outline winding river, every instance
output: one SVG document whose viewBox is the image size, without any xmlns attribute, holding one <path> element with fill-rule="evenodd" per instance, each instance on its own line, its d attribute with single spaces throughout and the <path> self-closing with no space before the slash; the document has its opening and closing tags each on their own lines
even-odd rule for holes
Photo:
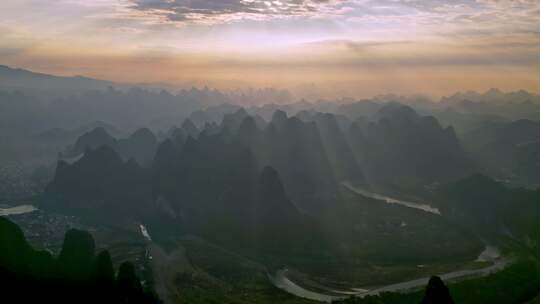
<svg viewBox="0 0 540 304">
<path fill-rule="evenodd" d="M 369 290 L 354 288 L 348 291 L 338 291 L 334 290 L 332 294 L 326 294 L 305 289 L 287 277 L 288 269 L 281 269 L 272 276 L 269 276 L 271 282 L 277 287 L 299 297 L 322 302 L 332 302 L 332 301 L 346 298 L 352 295 L 359 297 L 364 297 L 370 295 L 377 295 L 383 292 L 395 292 L 404 291 L 425 286 L 429 282 L 429 277 L 425 277 L 421 278 L 388 285 Z M 503 258 L 498 254 L 498 249 L 492 246 L 486 246 L 486 249 L 480 255 L 477 260 L 493 262 L 490 266 L 477 269 L 468 269 L 455 271 L 438 275 L 444 280 L 456 279 L 469 276 L 476 276 L 487 275 L 504 269 L 510 263 L 509 259 Z M 331 287 L 327 290 L 333 290 Z"/>
<path fill-rule="evenodd" d="M 327 287 L 328 290 L 333 290 L 332 294 L 326 294 L 306 289 L 297 284 L 287 277 L 288 269 L 282 269 L 277 271 L 274 275 L 269 275 L 270 281 L 277 287 L 299 297 L 322 302 L 330 302 L 334 300 L 344 299 L 352 295 L 363 297 L 369 295 L 376 295 L 383 292 L 392 292 L 403 291 L 424 286 L 428 283 L 430 277 L 426 277 L 408 281 L 392 284 L 369 290 L 357 288 L 353 288 L 347 291 L 337 291 Z M 510 261 L 500 256 L 499 250 L 495 247 L 487 245 L 485 249 L 478 257 L 476 261 L 491 262 L 491 265 L 480 269 L 470 269 L 455 271 L 439 275 L 444 280 L 455 279 L 468 276 L 477 275 L 485 275 L 496 272 L 505 268 Z M 428 205 L 402 201 L 397 199 L 359 189 L 358 189 L 346 183 L 343 185 L 350 190 L 364 196 L 417 209 L 436 214 L 440 214 L 439 210 Z M 34 205 L 20 205 L 15 207 L 0 208 L 0 216 L 18 215 L 33 212 L 38 210 Z M 141 224 L 139 227 L 144 238 L 150 241 L 150 236 L 145 226 Z"/>
<path fill-rule="evenodd" d="M 332 302 L 332 301 L 346 298 L 352 295 L 360 297 L 364 297 L 370 295 L 377 295 L 383 292 L 395 292 L 404 291 L 425 286 L 429 282 L 429 277 L 425 277 L 421 278 L 388 285 L 369 290 L 358 288 L 353 288 L 347 291 L 337 291 L 329 287 L 324 288 L 332 292 L 329 294 L 308 290 L 297 284 L 287 277 L 288 269 L 282 269 L 277 271 L 274 275 L 269 275 L 270 281 L 277 287 L 299 297 L 322 302 Z M 501 256 L 499 250 L 495 246 L 486 245 L 485 249 L 481 252 L 476 261 L 483 262 L 490 262 L 491 265 L 483 268 L 475 269 L 469 269 L 454 271 L 438 275 L 444 280 L 456 279 L 471 276 L 487 275 L 496 272 L 505 268 L 510 260 Z M 355 193 L 391 204 L 396 204 L 411 208 L 420 210 L 434 214 L 441 215 L 438 209 L 426 204 L 405 201 L 379 194 L 355 187 L 349 183 L 342 183 L 346 188 Z"/>
</svg>

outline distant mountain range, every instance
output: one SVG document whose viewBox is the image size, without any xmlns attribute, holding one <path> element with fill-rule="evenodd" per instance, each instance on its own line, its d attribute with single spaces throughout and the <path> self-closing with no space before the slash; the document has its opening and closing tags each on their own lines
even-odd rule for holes
<svg viewBox="0 0 540 304">
<path fill-rule="evenodd" d="M 182 85 L 177 85 L 166 83 L 127 83 L 96 79 L 82 76 L 58 76 L 0 65 L 0 90 L 16 90 L 24 92 L 31 95 L 49 100 L 56 97 L 67 97 L 71 94 L 95 90 L 105 90 L 112 87 L 117 89 L 126 90 L 137 88 L 154 92 L 167 91 L 173 93 L 182 92 L 186 94 L 190 91 L 194 94 L 194 86 Z M 270 103 L 279 104 L 294 103 L 294 97 L 286 90 L 282 90 L 269 88 L 238 90 L 219 92 L 216 90 L 212 90 L 207 87 L 203 87 L 198 90 L 204 91 L 209 95 L 221 96 L 219 99 L 208 97 L 203 98 L 200 102 L 206 105 L 215 105 L 223 103 L 232 103 L 246 106 Z"/>
<path fill-rule="evenodd" d="M 489 103 L 498 105 L 506 103 L 522 103 L 527 102 L 536 103 L 540 103 L 540 95 L 521 90 L 513 92 L 502 92 L 500 89 L 492 88 L 483 93 L 473 92 L 475 91 L 459 92 L 448 97 L 444 97 L 440 100 L 442 104 L 453 104 L 463 102 L 465 101 L 475 103 Z"/>
<path fill-rule="evenodd" d="M 69 163 L 61 160 L 58 164 L 55 178 L 46 189 L 41 206 L 46 209 L 80 215 L 110 224 L 120 225 L 125 221 L 142 221 L 153 231 L 153 235 L 164 238 L 181 233 L 198 235 L 228 248 L 251 252 L 271 253 L 278 256 L 332 250 L 334 240 L 328 237 L 329 229 L 336 234 L 335 218 L 344 210 L 347 200 L 342 183 L 347 182 L 369 189 L 379 187 L 397 189 L 403 184 L 416 187 L 444 182 L 465 176 L 470 170 L 469 162 L 451 128 L 442 128 L 433 117 L 422 117 L 409 107 L 388 102 L 370 120 L 353 122 L 345 116 L 318 112 L 302 112 L 295 116 L 289 116 L 284 111 L 276 110 L 268 121 L 243 109 L 225 115 L 221 123 L 207 122 L 200 129 L 189 119 L 162 136 L 159 145 L 150 130 L 142 129 L 125 139 L 116 139 L 100 127 L 80 136 L 70 150 L 72 155 L 84 154 L 81 158 Z M 447 237 L 462 240 L 461 255 L 475 250 L 476 244 L 474 240 L 458 233 Z M 342 237 L 344 242 L 350 242 L 355 236 Z M 317 251 L 313 246 L 327 249 Z"/>
<path fill-rule="evenodd" d="M 67 77 L 55 76 L 47 74 L 33 72 L 22 69 L 14 69 L 7 66 L 0 66 L 0 89 L 24 89 L 47 90 L 68 90 L 72 91 L 79 90 L 92 90 L 97 89 L 102 90 L 115 85 L 115 83 L 108 81 L 100 80 L 79 76 Z"/>
<path fill-rule="evenodd" d="M 442 182 L 461 177 L 472 171 L 472 163 L 465 153 L 452 128 L 442 128 L 434 117 L 421 117 L 410 107 L 389 102 L 380 108 L 370 120 L 352 121 L 345 116 L 316 112 L 299 112 L 297 116 L 290 117 L 284 112 L 277 109 L 268 123 L 257 114 L 251 115 L 242 109 L 230 114 L 224 114 L 221 124 L 206 121 L 203 127 L 199 128 L 190 119 L 186 119 L 179 128 L 173 128 L 160 138 L 165 141 L 158 147 L 156 136 L 147 129 L 140 129 L 126 139 L 117 140 L 100 127 L 81 136 L 65 154 L 69 158 L 104 145 L 116 151 L 126 161 L 133 157 L 140 165 L 161 164 L 168 171 L 177 157 L 171 155 L 180 155 L 195 143 L 209 145 L 200 153 L 208 153 L 210 149 L 234 149 L 239 152 L 246 148 L 249 153 L 256 170 L 260 171 L 268 165 L 276 169 L 283 179 L 285 190 L 301 210 L 310 211 L 322 208 L 334 199 L 341 182 L 346 181 L 368 186 L 387 185 L 415 184 L 419 185 Z M 237 166 L 247 166 L 240 162 Z"/>
<path fill-rule="evenodd" d="M 505 179 L 517 174 L 523 177 L 513 178 L 518 184 L 533 186 L 540 180 L 532 170 L 526 169 L 537 155 L 535 145 L 530 143 L 512 151 L 504 147 L 485 148 L 486 154 L 469 144 L 475 133 L 494 132 L 494 125 L 511 123 L 523 119 L 535 122 L 540 120 L 540 106 L 538 95 L 524 91 L 505 93 L 494 88 L 484 93 L 467 92 L 455 94 L 436 103 L 420 96 L 407 97 L 392 95 L 379 96 L 369 100 L 316 101 L 312 103 L 302 100 L 295 103 L 287 92 L 271 89 L 251 90 L 246 94 L 241 92 L 227 93 L 207 88 L 183 90 L 174 95 L 165 91 L 158 92 L 139 88 L 115 89 L 115 83 L 82 77 L 60 77 L 1 66 L 0 71 L 0 137 L 5 145 L 0 157 L 16 161 L 28 160 L 28 154 L 37 154 L 36 158 L 54 159 L 58 146 L 87 131 L 89 126 L 100 120 L 116 136 L 147 128 L 152 131 L 139 134 L 150 142 L 171 138 L 184 142 L 189 136 L 196 138 L 202 133 L 235 137 L 247 116 L 251 117 L 256 127 L 250 130 L 248 122 L 244 125 L 243 136 L 262 138 L 260 134 L 272 121 L 274 126 L 285 125 L 285 129 L 274 128 L 272 132 L 298 132 L 303 144 L 314 145 L 309 149 L 314 159 L 301 159 L 306 162 L 321 158 L 320 168 L 332 167 L 331 174 L 339 180 L 368 180 L 372 183 L 388 182 L 392 178 L 394 184 L 416 184 L 459 176 L 464 172 L 479 171 Z M 143 149 L 130 147 L 130 140 L 113 139 L 117 142 L 114 149 L 126 160 L 132 157 L 140 163 L 151 163 L 157 147 L 140 154 L 128 152 Z M 504 163 L 510 154 L 520 159 L 519 164 L 505 164 L 506 171 L 494 174 L 490 164 Z M 285 187 L 289 189 L 289 180 L 297 178 L 285 172 L 296 170 L 282 167 L 277 160 L 275 167 L 283 176 Z M 258 139 L 248 146 L 257 153 L 266 149 L 266 140 Z M 81 154 L 87 145 L 96 149 L 96 145 L 83 141 L 70 152 Z M 46 93 L 43 89 L 48 87 L 63 90 L 68 87 L 69 94 Z M 302 187 L 294 187 L 288 192 L 296 203 L 302 204 L 296 192 Z M 253 106 L 256 100 L 273 103 Z M 274 145 L 286 138 L 277 135 Z M 251 104 L 245 108 L 233 103 Z M 483 171 L 475 165 L 489 168 Z M 333 182 L 325 182 L 327 188 Z M 2 86 L 12 88 L 2 90 Z"/>
</svg>

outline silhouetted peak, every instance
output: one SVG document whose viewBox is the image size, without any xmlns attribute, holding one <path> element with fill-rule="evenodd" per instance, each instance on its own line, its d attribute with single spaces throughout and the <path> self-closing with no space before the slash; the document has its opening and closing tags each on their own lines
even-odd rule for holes
<svg viewBox="0 0 540 304">
<path fill-rule="evenodd" d="M 330 113 L 322 113 L 318 112 L 316 115 L 318 118 L 319 119 L 334 123 L 337 123 L 337 120 L 334 114 Z"/>
<path fill-rule="evenodd" d="M 192 151 L 196 149 L 198 145 L 198 140 L 191 136 L 188 136 L 185 142 L 184 147 L 184 151 Z M 202 139 L 202 136 L 201 138 L 198 139 Z"/>
<path fill-rule="evenodd" d="M 242 107 L 232 114 L 234 116 L 243 118 L 244 117 L 248 116 L 248 114 L 246 110 Z"/>
<path fill-rule="evenodd" d="M 422 121 L 425 126 L 428 127 L 439 129 L 441 128 L 439 121 L 434 117 L 432 116 L 425 116 L 421 118 Z"/>
<path fill-rule="evenodd" d="M 87 134 L 93 136 L 110 136 L 110 134 L 104 129 L 106 128 L 99 126 L 101 127 L 97 127 L 88 132 Z"/>
<path fill-rule="evenodd" d="M 488 95 L 494 95 L 496 96 L 504 94 L 500 89 L 496 88 L 491 88 L 483 94 Z"/>
<path fill-rule="evenodd" d="M 389 119 L 392 120 L 413 120 L 418 118 L 419 116 L 411 107 L 395 102 L 389 102 L 382 107 L 375 115 L 375 120 Z"/>
<path fill-rule="evenodd" d="M 154 133 L 147 128 L 141 128 L 137 130 L 129 137 L 129 140 L 145 143 L 153 143 L 157 142 L 156 135 L 155 137 Z"/>
<path fill-rule="evenodd" d="M 248 116 L 242 120 L 242 123 L 240 124 L 239 133 L 241 135 L 252 134 L 257 130 L 257 126 L 254 118 L 250 116 Z"/>
<path fill-rule="evenodd" d="M 66 232 L 61 253 L 60 252 L 60 256 L 64 256 L 73 252 L 80 250 L 84 254 L 93 256 L 95 247 L 94 240 L 91 234 L 86 231 L 75 229 L 71 229 Z"/>
<path fill-rule="evenodd" d="M 286 120 L 287 131 L 303 132 L 307 130 L 316 131 L 317 131 L 317 127 L 316 123 L 312 121 L 308 122 L 304 122 L 297 117 L 292 117 Z"/>
<path fill-rule="evenodd" d="M 278 125 L 280 125 L 286 121 L 288 117 L 287 118 L 287 113 L 281 110 L 276 110 L 273 114 L 271 119 L 272 123 L 274 123 Z"/>
<path fill-rule="evenodd" d="M 266 122 L 259 114 L 253 116 L 255 123 L 258 128 L 262 130 L 266 126 Z"/>
<path fill-rule="evenodd" d="M 108 251 L 104 250 L 99 253 L 96 258 L 96 279 L 101 280 L 108 282 L 112 282 L 115 278 L 115 274 L 113 266 L 111 257 Z"/>
<path fill-rule="evenodd" d="M 249 116 L 249 115 L 245 109 L 244 108 L 240 108 L 235 112 L 230 114 L 226 114 L 224 117 L 223 122 L 225 124 L 231 124 L 238 123 L 242 122 L 245 118 Z"/>
<path fill-rule="evenodd" d="M 182 123 L 181 127 L 184 128 L 188 129 L 195 128 L 196 128 L 195 124 L 191 121 L 192 120 L 188 118 L 186 119 L 185 119 Z"/>
<path fill-rule="evenodd" d="M 132 157 L 130 158 L 129 158 L 127 162 L 125 164 L 126 167 L 129 168 L 139 169 L 140 167 L 139 163 Z"/>
<path fill-rule="evenodd" d="M 450 125 L 451 126 L 446 127 L 444 130 L 446 134 L 447 135 L 451 138 L 455 138 L 457 142 L 457 137 L 454 127 Z"/>
<path fill-rule="evenodd" d="M 95 245 L 93 237 L 88 232 L 74 229 L 70 229 L 65 235 L 63 246 L 59 255 L 59 260 L 63 265 L 63 273 L 70 278 L 81 279 L 88 279 L 92 274 L 92 267 L 94 260 Z"/>
<path fill-rule="evenodd" d="M 97 120 L 87 124 L 86 124 L 82 126 L 77 129 L 77 132 L 86 133 L 93 130 L 97 128 L 103 128 L 110 135 L 119 133 L 118 129 L 112 125 L 101 120 Z"/>
<path fill-rule="evenodd" d="M 285 191 L 278 172 L 274 168 L 270 166 L 265 166 L 261 174 L 259 183 L 260 187 L 259 190 L 260 190 L 259 194 L 264 197 L 268 197 L 285 196 Z"/>
<path fill-rule="evenodd" d="M 103 145 L 95 149 L 88 149 L 85 153 L 83 157 L 79 162 L 88 162 L 105 166 L 122 163 L 122 159 L 114 149 L 106 145 Z"/>
<path fill-rule="evenodd" d="M 210 122 L 205 122 L 205 124 L 201 133 L 202 135 L 207 136 L 218 134 L 220 130 L 219 126 L 214 122 L 208 123 Z"/>
<path fill-rule="evenodd" d="M 24 256 L 30 248 L 25 238 L 22 230 L 14 223 L 8 219 L 0 216 L 0 268 L 4 267 L 8 267 L 18 272 L 26 267 L 20 260 L 20 256 Z"/>
<path fill-rule="evenodd" d="M 167 137 L 177 142 L 182 143 L 186 140 L 187 136 L 185 131 L 183 129 L 175 127 L 173 127 L 167 132 L 168 136 Z"/>
<path fill-rule="evenodd" d="M 270 223 L 275 224 L 280 223 L 286 225 L 295 225 L 300 218 L 300 214 L 297 208 L 289 199 L 286 193 L 278 172 L 273 168 L 267 165 L 263 170 L 260 176 L 257 193 L 258 197 L 257 214 L 259 223 L 264 225 Z"/>
<path fill-rule="evenodd" d="M 120 265 L 117 278 L 117 282 L 119 286 L 122 290 L 135 290 L 139 291 L 143 289 L 142 288 L 140 282 L 135 273 L 135 268 L 133 264 L 129 262 L 125 262 Z"/>
<path fill-rule="evenodd" d="M 72 153 L 77 154 L 84 152 L 89 149 L 94 149 L 103 145 L 107 145 L 113 147 L 116 143 L 116 139 L 109 134 L 107 132 L 103 127 L 98 127 L 80 136 L 77 140 L 73 149 Z"/>
<path fill-rule="evenodd" d="M 448 289 L 440 277 L 436 276 L 432 276 L 429 280 L 424 297 L 421 304 L 454 304 L 453 300 Z"/>
<path fill-rule="evenodd" d="M 312 109 L 308 109 L 310 110 L 303 110 L 298 112 L 295 116 L 304 121 L 311 121 L 316 114 L 316 112 Z"/>
<path fill-rule="evenodd" d="M 321 113 L 319 112 L 315 114 L 315 120 L 318 126 L 323 128 L 334 134 L 339 131 L 341 130 L 340 127 L 338 120 L 336 116 L 336 115 L 329 113 Z"/>
<path fill-rule="evenodd" d="M 156 154 L 156 159 L 162 158 L 166 155 L 170 156 L 176 154 L 177 150 L 176 151 L 175 145 L 171 139 L 167 139 L 159 145 Z"/>
<path fill-rule="evenodd" d="M 238 130 L 239 129 L 241 124 L 245 118 L 249 116 L 247 112 L 244 108 L 241 108 L 234 112 L 235 113 L 225 114 L 223 117 L 222 123 L 221 124 L 221 128 L 224 133 L 233 134 L 235 134 Z"/>
<path fill-rule="evenodd" d="M 185 119 L 181 127 L 186 133 L 188 135 L 193 137 L 197 137 L 199 133 L 199 129 L 196 126 L 190 119 Z"/>
</svg>

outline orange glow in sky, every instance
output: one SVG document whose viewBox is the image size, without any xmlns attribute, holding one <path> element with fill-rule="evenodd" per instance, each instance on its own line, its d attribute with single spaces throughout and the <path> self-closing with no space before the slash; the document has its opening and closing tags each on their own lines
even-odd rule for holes
<svg viewBox="0 0 540 304">
<path fill-rule="evenodd" d="M 0 64 L 63 75 L 81 75 L 123 82 L 165 82 L 181 85 L 208 85 L 220 88 L 228 88 L 273 86 L 295 90 L 314 88 L 323 96 L 349 96 L 362 97 L 389 92 L 404 94 L 420 92 L 435 95 L 447 94 L 459 90 L 484 90 L 493 86 L 506 90 L 524 89 L 540 92 L 540 0 L 282 0 L 276 1 L 244 0 L 4 0 L 0 2 Z"/>
</svg>

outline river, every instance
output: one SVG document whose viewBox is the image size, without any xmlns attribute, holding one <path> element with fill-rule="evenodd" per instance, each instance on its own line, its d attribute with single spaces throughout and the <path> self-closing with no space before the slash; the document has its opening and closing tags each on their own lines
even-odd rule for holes
<svg viewBox="0 0 540 304">
<path fill-rule="evenodd" d="M 435 214 L 440 215 L 439 209 L 432 206 L 428 204 L 406 201 L 399 199 L 376 193 L 360 188 L 354 186 L 347 182 L 344 182 L 343 185 L 348 189 L 353 192 L 369 198 L 380 200 L 385 202 L 389 204 L 396 204 L 415 209 L 423 210 L 423 211 Z"/>
<path fill-rule="evenodd" d="M 421 278 L 388 285 L 369 290 L 354 288 L 348 291 L 334 291 L 333 294 L 326 294 L 305 289 L 294 282 L 287 277 L 288 269 L 281 269 L 272 276 L 269 276 L 271 282 L 277 287 L 299 297 L 322 302 L 329 302 L 346 298 L 352 295 L 359 297 L 364 297 L 370 295 L 377 295 L 383 292 L 398 292 L 426 286 L 430 277 L 425 277 Z M 487 275 L 504 269 L 510 261 L 500 256 L 499 251 L 496 247 L 487 245 L 485 249 L 478 257 L 477 261 L 488 261 L 493 263 L 489 266 L 477 269 L 468 269 L 455 271 L 438 275 L 444 280 L 448 280 L 460 278 L 468 276 L 479 275 Z M 333 290 L 331 287 L 327 290 Z"/>
<path fill-rule="evenodd" d="M 33 212 L 38 210 L 35 206 L 31 205 L 19 205 L 19 206 L 4 208 L 0 208 L 0 216 L 4 216 L 15 215 L 23 214 Z"/>
<path fill-rule="evenodd" d="M 141 233 L 146 240 L 151 242 L 152 240 L 149 233 L 147 229 L 143 224 L 139 224 L 139 226 Z"/>
<path fill-rule="evenodd" d="M 403 291 L 424 286 L 428 283 L 429 277 L 421 278 L 388 285 L 369 290 L 357 288 L 353 288 L 347 291 L 337 291 L 330 288 L 324 288 L 333 291 L 332 294 L 326 294 L 305 289 L 297 284 L 287 277 L 288 269 L 281 269 L 273 275 L 269 275 L 271 282 L 277 287 L 297 296 L 321 302 L 332 302 L 330 301 L 346 298 L 352 295 L 363 297 L 369 295 L 376 295 L 383 292 L 392 292 Z M 509 262 L 509 260 L 501 257 L 498 248 L 486 244 L 485 249 L 478 257 L 476 261 L 485 262 L 491 262 L 491 265 L 483 268 L 460 270 L 438 275 L 444 280 L 456 279 L 467 276 L 476 275 L 486 275 L 503 269 Z M 440 211 L 428 204 L 405 201 L 380 194 L 371 192 L 354 186 L 347 182 L 342 183 L 346 188 L 355 193 L 391 204 L 396 204 L 411 208 L 420 210 L 434 214 L 440 215 Z"/>
</svg>

